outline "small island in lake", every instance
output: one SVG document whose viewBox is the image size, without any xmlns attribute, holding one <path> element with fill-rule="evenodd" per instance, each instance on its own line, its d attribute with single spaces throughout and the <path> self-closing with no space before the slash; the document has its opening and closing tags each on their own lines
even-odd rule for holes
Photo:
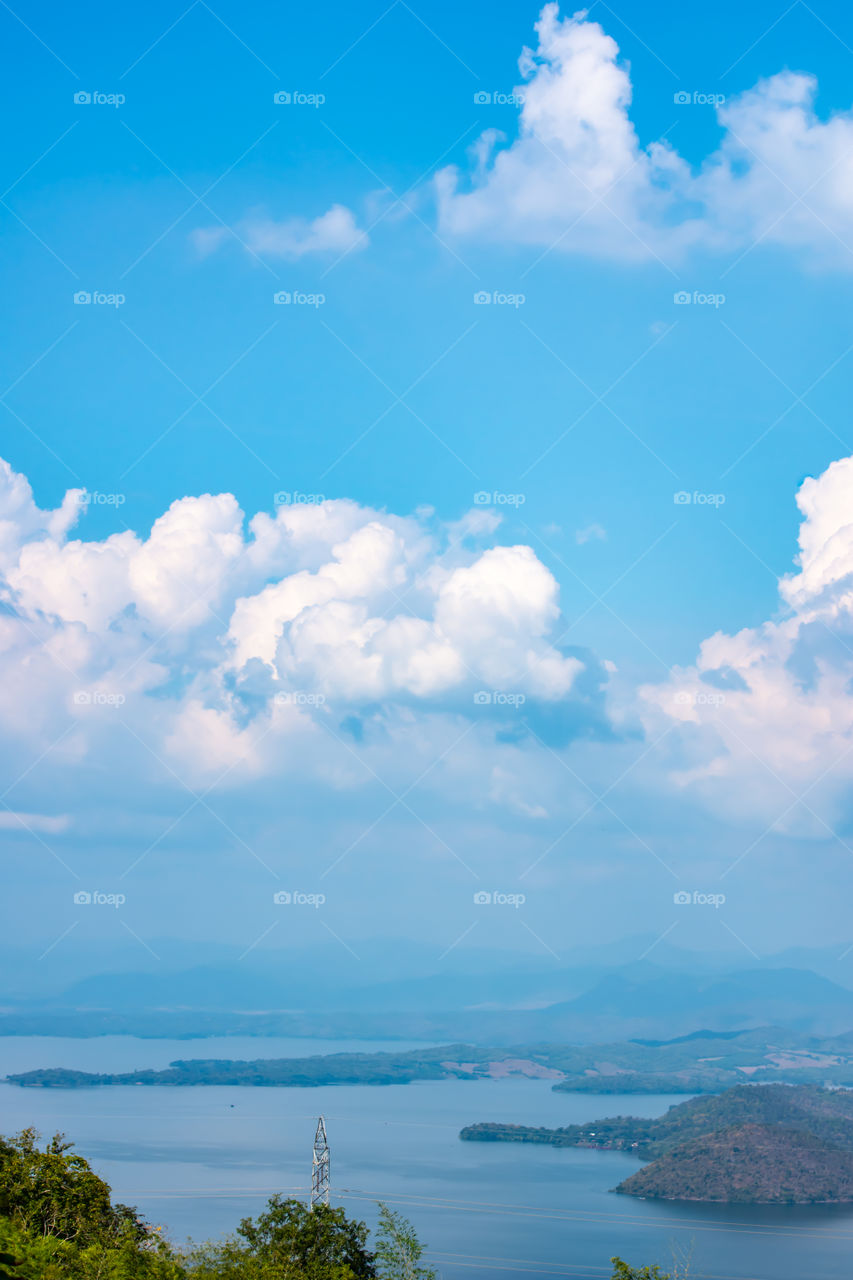
<svg viewBox="0 0 853 1280">
<path fill-rule="evenodd" d="M 615 1191 L 642 1197 L 726 1203 L 853 1203 L 853 1093 L 810 1086 L 742 1085 L 712 1097 L 695 1098 L 670 1108 L 663 1116 L 655 1119 L 617 1116 L 586 1124 L 553 1129 L 497 1124 L 476 1124 L 463 1129 L 459 1137 L 467 1141 L 543 1143 L 555 1146 L 628 1151 L 651 1162 L 617 1186 Z"/>
<path fill-rule="evenodd" d="M 509 1075 L 562 1080 L 564 1073 L 547 1065 L 540 1054 L 536 1059 L 500 1050 L 461 1045 L 452 1045 L 393 1053 L 343 1053 L 294 1058 L 242 1060 L 220 1059 L 175 1060 L 164 1069 L 144 1069 L 117 1073 L 89 1072 L 64 1068 L 37 1069 L 6 1076 L 7 1082 L 30 1088 L 84 1088 L 121 1085 L 297 1087 L 364 1084 L 369 1085 L 406 1084 L 421 1080 L 499 1078 Z"/>
</svg>

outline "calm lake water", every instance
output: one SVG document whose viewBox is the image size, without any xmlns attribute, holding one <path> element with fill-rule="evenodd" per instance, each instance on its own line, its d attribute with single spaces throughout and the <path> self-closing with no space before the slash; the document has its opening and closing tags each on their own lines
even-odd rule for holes
<svg viewBox="0 0 853 1280">
<path fill-rule="evenodd" d="M 331 1149 L 333 1202 L 373 1223 L 378 1198 L 402 1210 L 415 1224 L 443 1280 L 483 1277 L 559 1276 L 598 1280 L 611 1276 L 609 1260 L 615 1253 L 632 1262 L 671 1264 L 673 1255 L 692 1255 L 690 1280 L 849 1280 L 853 1273 L 853 1210 L 824 1207 L 788 1209 L 664 1204 L 613 1195 L 609 1189 L 639 1167 L 637 1159 L 618 1153 L 461 1143 L 457 1131 L 468 1122 L 491 1120 L 555 1126 L 621 1113 L 656 1115 L 684 1097 L 554 1094 L 546 1080 L 427 1082 L 404 1086 L 350 1086 L 307 1089 L 117 1087 L 80 1091 L 40 1091 L 0 1085 L 0 1131 L 11 1132 L 31 1123 L 46 1133 L 63 1129 L 113 1187 L 117 1198 L 136 1205 L 176 1240 L 217 1236 L 232 1230 L 242 1215 L 258 1213 L 271 1193 L 305 1194 L 310 1182 L 311 1147 L 317 1114 L 325 1114 Z M 0 1038 L 0 1074 L 52 1064 L 102 1071 L 164 1066 L 174 1058 L 295 1056 L 359 1049 L 402 1048 L 396 1044 L 245 1039 L 174 1041 L 106 1037 L 92 1040 Z"/>
</svg>

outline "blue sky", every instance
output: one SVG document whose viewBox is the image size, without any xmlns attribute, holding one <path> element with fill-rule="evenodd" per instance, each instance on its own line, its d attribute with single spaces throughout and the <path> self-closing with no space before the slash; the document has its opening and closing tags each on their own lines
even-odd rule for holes
<svg viewBox="0 0 853 1280">
<path fill-rule="evenodd" d="M 315 12 L 197 2 L 188 8 L 155 3 L 140 11 L 19 4 L 3 12 L 6 114 L 17 119 L 4 161 L 3 458 L 32 488 L 34 506 L 9 479 L 4 595 L 9 621 L 6 716 L 7 851 L 14 877 L 41 912 L 41 949 L 76 922 L 70 890 L 128 883 L 127 927 L 147 945 L 187 927 L 163 882 L 209 903 L 191 931 L 253 943 L 268 926 L 267 880 L 314 889 L 334 865 L 327 926 L 343 939 L 414 930 L 443 952 L 470 926 L 472 889 L 529 890 L 527 925 L 506 945 L 534 948 L 670 928 L 677 886 L 709 891 L 738 857 L 724 929 L 706 913 L 693 929 L 703 945 L 763 950 L 849 936 L 846 778 L 850 474 L 842 466 L 795 504 L 801 484 L 853 453 L 849 415 L 853 176 L 850 77 L 853 31 L 846 7 L 620 5 L 540 18 L 537 5 L 331 5 Z M 385 532 L 351 546 L 331 594 L 311 595 L 283 658 L 281 618 L 234 622 L 236 605 L 295 574 L 314 574 L 364 525 Z M 401 623 L 356 681 L 349 664 L 375 642 L 372 619 L 409 615 L 434 628 L 413 638 Z M 294 519 L 265 560 L 238 511 Z M 226 493 L 237 500 L 179 514 L 137 563 L 139 548 L 172 502 Z M 93 494 L 76 524 L 47 520 L 69 489 Z M 275 706 L 297 716 L 306 736 L 278 743 Z M 341 499 L 323 535 L 302 516 Z M 196 619 L 186 580 L 210 593 Z M 187 785 L 211 798 L 184 816 Z M 537 51 L 524 76 L 517 66 L 524 45 Z M 496 129 L 481 161 L 470 149 Z M 74 302 L 80 292 L 122 301 Z"/>
</svg>

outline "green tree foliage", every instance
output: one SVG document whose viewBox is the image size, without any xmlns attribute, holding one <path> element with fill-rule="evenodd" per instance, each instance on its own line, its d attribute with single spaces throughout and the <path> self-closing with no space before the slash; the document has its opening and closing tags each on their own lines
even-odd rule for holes
<svg viewBox="0 0 853 1280">
<path fill-rule="evenodd" d="M 29 1127 L 12 1139 L 0 1139 L 0 1212 L 29 1235 L 58 1237 L 84 1246 L 96 1242 L 119 1242 L 129 1234 L 141 1240 L 147 1230 L 133 1210 L 121 1204 L 112 1206 L 109 1186 L 94 1174 L 86 1160 L 73 1152 L 71 1144 L 58 1133 L 41 1150 L 37 1132 Z"/>
<path fill-rule="evenodd" d="M 269 1202 L 267 1210 L 256 1219 L 244 1218 L 235 1236 L 220 1244 L 207 1245 L 190 1256 L 190 1273 L 194 1280 L 308 1280 L 372 1280 L 376 1275 L 374 1256 L 367 1248 L 368 1230 L 365 1224 L 348 1218 L 343 1210 L 319 1204 L 311 1210 L 300 1201 L 274 1196 Z"/>
<path fill-rule="evenodd" d="M 0 1280 L 124 1280 L 185 1280 L 186 1271 L 165 1242 L 128 1205 L 112 1204 L 110 1188 L 59 1133 L 42 1147 L 37 1132 L 28 1128 L 12 1139 L 0 1138 Z"/>
<path fill-rule="evenodd" d="M 436 1280 L 436 1273 L 432 1268 L 421 1266 L 420 1261 L 424 1250 L 411 1224 L 400 1214 L 380 1203 L 376 1251 L 377 1272 L 381 1280 Z"/>
<path fill-rule="evenodd" d="M 662 1273 L 658 1266 L 644 1266 L 640 1268 L 633 1268 L 617 1257 L 612 1257 L 611 1261 L 614 1267 L 612 1280 L 671 1280 L 669 1273 Z"/>
<path fill-rule="evenodd" d="M 185 1268 L 166 1243 L 158 1240 L 153 1234 L 141 1243 L 130 1234 L 122 1241 L 106 1244 L 97 1242 L 84 1246 L 53 1236 L 31 1237 L 13 1227 L 7 1219 L 0 1219 L 0 1250 L 14 1257 L 16 1268 L 8 1273 L 17 1280 L 141 1280 L 188 1280 Z M 5 1269 L 0 1265 L 0 1277 Z"/>
<path fill-rule="evenodd" d="M 4 1252 L 0 1252 L 0 1280 L 22 1280 L 22 1275 L 20 1268 L 23 1264 L 23 1260 L 17 1258 L 12 1254 Z"/>
</svg>

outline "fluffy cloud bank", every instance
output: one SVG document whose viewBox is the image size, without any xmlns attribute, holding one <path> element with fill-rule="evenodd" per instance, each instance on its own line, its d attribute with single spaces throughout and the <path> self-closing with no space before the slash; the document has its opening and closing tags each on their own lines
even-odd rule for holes
<svg viewBox="0 0 853 1280">
<path fill-rule="evenodd" d="M 780 580 L 780 617 L 732 635 L 717 633 L 704 641 L 694 666 L 675 669 L 669 682 L 644 689 L 648 723 L 658 729 L 662 721 L 680 728 L 672 762 L 672 779 L 678 786 L 698 792 L 709 804 L 728 813 L 753 818 L 783 830 L 829 837 L 837 829 L 843 832 L 851 816 L 849 795 L 853 764 L 853 456 L 833 463 L 820 477 L 805 479 L 796 498 L 803 517 L 799 535 L 798 571 Z"/>
<path fill-rule="evenodd" d="M 676 259 L 695 243 L 729 251 L 761 242 L 808 249 L 823 258 L 853 266 L 850 224 L 853 211 L 853 118 L 846 112 L 821 121 L 813 111 L 817 82 L 809 75 L 783 72 L 715 108 L 725 135 L 718 150 L 696 172 L 665 139 L 642 146 L 629 115 L 632 93 L 631 77 L 614 40 L 582 11 L 561 20 L 557 3 L 546 4 L 536 25 L 538 46 L 523 51 L 518 65 L 525 83 L 515 91 L 522 98 L 517 139 L 507 146 L 493 129 L 480 137 L 471 171 L 463 175 L 453 166 L 436 176 L 440 221 L 444 232 L 628 259 Z"/>
<path fill-rule="evenodd" d="M 86 509 L 86 494 L 72 490 L 57 511 L 39 511 L 27 481 L 4 463 L 0 469 L 0 720 L 13 750 L 42 748 L 61 737 L 68 757 L 110 771 L 136 738 L 181 778 L 208 781 L 224 773 L 290 776 L 323 775 L 335 785 L 350 785 L 354 760 L 332 767 L 336 739 L 379 741 L 429 756 L 431 723 L 480 729 L 483 743 L 492 742 L 502 722 L 541 709 L 570 719 L 598 697 L 595 664 L 561 651 L 553 641 L 559 624 L 558 584 L 528 546 L 473 546 L 429 518 L 400 518 L 344 500 L 287 503 L 247 520 L 231 494 L 182 497 L 155 521 L 147 538 L 128 530 L 99 540 L 72 535 L 72 524 Z M 326 728 L 333 741 L 316 750 Z"/>
<path fill-rule="evenodd" d="M 402 788 L 423 774 L 441 806 L 468 818 L 479 809 L 503 809 L 525 823 L 577 815 L 590 805 L 552 752 L 580 737 L 595 739 L 601 789 L 624 769 L 637 704 L 649 736 L 636 782 L 644 796 L 677 792 L 723 817 L 755 827 L 826 837 L 849 822 L 853 745 L 853 456 L 803 483 L 797 498 L 802 515 L 796 571 L 780 580 L 780 616 L 732 635 L 717 633 L 703 642 L 696 661 L 605 711 L 606 666 L 587 653 L 562 649 L 557 582 L 528 546 L 496 545 L 494 520 L 443 526 L 426 513 L 402 518 L 342 500 L 284 504 L 247 520 L 232 494 L 188 496 L 173 502 L 144 537 L 129 530 L 99 540 L 85 538 L 86 495 L 72 490 L 55 511 L 39 510 L 26 479 L 0 463 L 0 719 L 5 775 L 27 779 L 8 799 L 4 830 L 58 833 L 86 800 L 75 779 L 89 778 L 95 812 L 108 786 L 134 785 L 127 802 L 154 812 L 164 786 L 231 787 L 268 783 L 265 799 L 310 788 L 324 798 L 372 785 Z"/>
</svg>

